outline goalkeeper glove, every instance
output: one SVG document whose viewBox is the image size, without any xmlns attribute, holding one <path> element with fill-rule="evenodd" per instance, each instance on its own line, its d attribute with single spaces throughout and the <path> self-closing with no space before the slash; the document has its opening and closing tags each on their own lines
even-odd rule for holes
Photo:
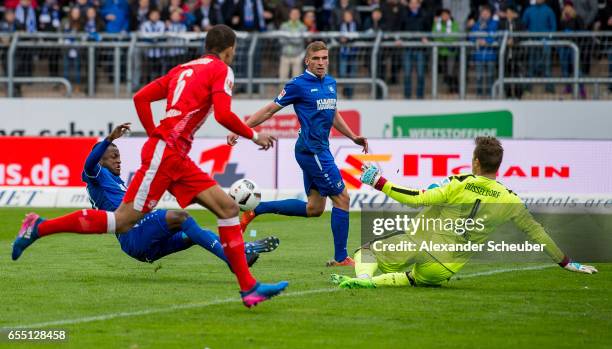
<svg viewBox="0 0 612 349">
<path fill-rule="evenodd" d="M 382 186 L 383 187 L 387 180 L 381 176 L 381 172 L 379 168 L 372 164 L 364 164 L 362 167 L 362 173 L 360 179 L 362 183 L 369 185 L 373 187 L 378 190 L 382 190 Z"/>
<path fill-rule="evenodd" d="M 565 269 L 569 271 L 576 272 L 591 274 L 597 273 L 598 271 L 595 267 L 587 265 L 584 265 L 580 263 L 571 261 L 568 257 L 565 257 L 563 261 L 558 264 L 561 266 Z"/>
</svg>

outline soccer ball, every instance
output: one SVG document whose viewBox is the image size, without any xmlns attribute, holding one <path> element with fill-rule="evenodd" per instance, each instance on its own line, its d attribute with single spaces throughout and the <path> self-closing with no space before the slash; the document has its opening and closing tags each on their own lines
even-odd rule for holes
<svg viewBox="0 0 612 349">
<path fill-rule="evenodd" d="M 240 179 L 232 184 L 229 190 L 229 195 L 238 205 L 242 211 L 252 210 L 260 203 L 261 199 L 261 191 L 258 187 L 252 180 L 246 179 Z"/>
</svg>

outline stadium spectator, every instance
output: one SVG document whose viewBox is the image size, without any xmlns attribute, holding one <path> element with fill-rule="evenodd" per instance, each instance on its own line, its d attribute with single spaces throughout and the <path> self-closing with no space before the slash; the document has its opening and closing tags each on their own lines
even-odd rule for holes
<svg viewBox="0 0 612 349">
<path fill-rule="evenodd" d="M 184 13 L 188 13 L 189 9 L 183 2 L 183 0 L 169 0 L 169 1 L 168 5 L 162 8 L 161 13 L 161 20 L 169 23 L 170 19 L 170 16 L 175 10 L 180 9 L 181 11 L 181 21 L 185 21 Z"/>
<path fill-rule="evenodd" d="M 38 30 L 44 32 L 56 32 L 60 31 L 61 19 L 62 12 L 57 0 L 45 0 L 44 4 L 40 7 L 39 11 L 38 20 Z"/>
<path fill-rule="evenodd" d="M 267 30 L 266 20 L 272 18 L 272 13 L 266 10 L 265 5 L 263 0 L 238 0 L 235 6 L 239 19 L 239 23 L 233 23 L 237 30 L 253 32 L 262 32 Z"/>
<path fill-rule="evenodd" d="M 6 9 L 4 13 L 3 19 L 0 23 L 0 32 L 5 33 L 14 33 L 16 30 L 16 22 L 14 10 L 10 9 Z M 10 37 L 6 36 L 2 36 L 0 39 L 2 46 L 0 50 L 0 62 L 3 62 L 2 67 L 4 71 L 4 76 L 6 76 L 8 71 L 7 67 L 8 61 L 6 57 L 9 45 L 10 45 Z"/>
<path fill-rule="evenodd" d="M 104 22 L 99 16 L 95 7 L 89 7 L 86 12 L 84 27 L 84 31 L 88 34 L 88 40 L 97 41 L 101 40 L 100 34 L 104 29 Z"/>
<path fill-rule="evenodd" d="M 404 96 L 406 99 L 412 98 L 412 71 L 415 67 L 417 81 L 416 96 L 419 100 L 424 98 L 425 73 L 425 57 L 426 49 L 419 47 L 409 47 L 404 50 L 403 58 Z M 404 20 L 402 24 L 402 30 L 410 32 L 429 32 L 431 29 L 431 25 L 428 25 L 428 20 L 426 15 L 421 9 L 421 4 L 420 0 L 410 0 L 408 3 L 408 9 L 406 10 Z M 420 40 L 424 43 L 427 43 L 427 39 L 424 37 Z"/>
<path fill-rule="evenodd" d="M 274 8 L 273 17 L 274 24 L 276 28 L 281 28 L 282 24 L 288 21 L 290 17 L 290 13 L 294 7 L 295 8 L 302 9 L 304 5 L 304 1 L 300 0 L 280 0 Z"/>
<path fill-rule="evenodd" d="M 599 12 L 598 17 L 594 25 L 594 30 L 599 31 L 612 31 L 612 0 L 608 0 L 605 6 Z M 607 56 L 608 62 L 608 77 L 612 79 L 612 43 L 609 36 L 603 36 L 600 40 L 604 51 L 603 53 Z M 608 92 L 612 92 L 612 84 L 608 84 Z"/>
<path fill-rule="evenodd" d="M 334 10 L 332 16 L 332 21 L 333 25 L 332 30 L 339 30 L 340 26 L 344 23 L 344 14 L 346 10 L 351 11 L 353 15 L 353 19 L 359 28 L 361 27 L 358 15 L 356 17 L 357 12 L 356 8 L 351 4 L 350 0 L 339 0 L 338 6 Z"/>
<path fill-rule="evenodd" d="M 547 32 L 555 32 L 557 29 L 557 21 L 552 10 L 545 2 L 545 0 L 536 0 L 536 2 L 527 8 L 524 13 L 522 18 L 526 28 L 530 32 L 534 33 Z M 546 79 L 551 77 L 551 47 L 545 44 L 543 48 L 533 48 L 529 49 L 528 60 L 528 77 L 535 77 L 541 71 Z M 545 89 L 547 93 L 554 93 L 554 86 L 547 83 Z M 546 39 L 544 37 L 541 42 L 545 43 Z M 531 90 L 531 86 L 527 86 L 527 90 Z"/>
<path fill-rule="evenodd" d="M 151 0 L 139 0 L 136 2 L 134 2 L 130 10 L 130 31 L 138 31 L 141 26 L 147 19 L 148 13 L 155 7 L 151 5 Z"/>
<path fill-rule="evenodd" d="M 303 16 L 303 22 L 306 27 L 308 33 L 317 33 L 318 31 L 316 23 L 316 19 L 315 12 L 313 11 L 306 11 Z"/>
<path fill-rule="evenodd" d="M 385 30 L 390 31 L 400 31 L 402 28 L 402 22 L 404 19 L 404 7 L 401 5 L 399 0 L 386 0 L 382 7 L 382 16 L 384 19 L 384 26 Z"/>
<path fill-rule="evenodd" d="M 75 6 L 79 8 L 81 19 L 84 19 L 86 15 L 86 12 L 88 8 L 94 6 L 91 0 L 76 0 Z"/>
<path fill-rule="evenodd" d="M 448 87 L 449 93 L 454 93 L 458 92 L 457 65 L 457 48 L 441 47 L 438 51 L 442 76 L 444 82 Z M 459 32 L 459 27 L 452 17 L 450 10 L 446 9 L 442 9 L 439 15 L 434 20 L 432 31 L 432 33 L 440 35 L 450 34 L 451 35 Z M 448 37 L 439 37 L 434 39 L 437 41 L 449 43 L 457 41 L 457 37 L 450 36 Z"/>
<path fill-rule="evenodd" d="M 28 33 L 32 33 L 37 31 L 37 18 L 35 9 L 32 4 L 32 0 L 20 0 L 19 4 L 15 8 L 16 27 L 17 31 L 24 31 Z"/>
<path fill-rule="evenodd" d="M 370 33 L 377 32 L 383 30 L 383 18 L 382 11 L 379 7 L 372 10 L 372 11 L 369 17 L 365 18 L 364 22 L 363 29 L 366 33 Z"/>
<path fill-rule="evenodd" d="M 470 0 L 442 0 L 442 7 L 449 10 L 452 15 L 452 19 L 457 25 L 460 31 L 465 31 L 466 22 L 470 12 Z"/>
<path fill-rule="evenodd" d="M 470 40 L 477 43 L 477 47 L 473 54 L 473 58 L 475 66 L 477 85 L 476 92 L 478 96 L 484 96 L 490 93 L 494 77 L 495 63 L 497 59 L 497 52 L 495 48 L 491 47 L 495 42 L 495 37 L 492 35 L 497 31 L 498 21 L 493 18 L 492 11 L 489 5 L 483 5 L 480 9 L 480 15 L 478 21 L 475 22 L 471 30 L 472 33 L 479 34 L 489 34 L 487 35 L 477 35 L 470 36 Z"/>
<path fill-rule="evenodd" d="M 38 30 L 42 32 L 59 32 L 61 24 L 61 10 L 57 0 L 45 0 L 44 4 L 39 8 L 38 15 Z M 41 53 L 41 58 L 46 58 L 48 61 L 49 76 L 55 77 L 59 76 L 59 63 L 61 56 L 61 52 L 57 49 L 51 49 Z M 55 88 L 60 87 L 56 85 Z"/>
<path fill-rule="evenodd" d="M 143 73 L 147 83 L 152 81 L 162 75 L 162 48 L 152 47 L 154 48 L 147 48 L 145 51 L 143 66 Z M 148 42 L 155 44 L 158 40 L 159 36 L 165 32 L 165 26 L 163 21 L 161 21 L 161 16 L 159 10 L 154 9 L 149 12 L 148 20 L 141 25 L 141 33 L 145 34 Z"/>
<path fill-rule="evenodd" d="M 584 29 L 585 25 L 581 17 L 577 13 L 572 1 L 565 1 L 561 17 L 559 23 L 559 31 L 566 33 L 580 31 Z M 574 51 L 568 47 L 559 47 L 558 51 L 559 57 L 559 61 L 561 68 L 561 76 L 566 78 L 571 76 L 570 72 L 573 72 L 574 66 Z M 587 96 L 583 85 L 581 83 L 580 88 L 580 95 L 583 99 Z M 567 83 L 564 89 L 564 93 L 572 93 L 572 86 Z"/>
<path fill-rule="evenodd" d="M 319 0 L 320 6 L 321 7 L 317 7 L 318 14 L 317 19 L 317 28 L 320 28 L 321 31 L 327 31 L 334 30 L 334 25 L 333 14 L 335 9 L 337 5 L 337 0 Z"/>
<path fill-rule="evenodd" d="M 214 6 L 212 0 L 202 0 L 200 7 L 194 10 L 194 21 L 193 30 L 198 32 L 203 31 L 207 31 L 211 29 L 213 25 L 219 24 L 223 24 L 224 20 L 222 12 L 220 6 Z"/>
<path fill-rule="evenodd" d="M 15 25 L 16 31 L 22 31 L 28 33 L 33 33 L 37 31 L 37 19 L 36 12 L 32 4 L 31 0 L 21 0 L 14 11 L 15 15 Z M 24 77 L 28 77 L 32 76 L 34 55 L 32 49 L 25 48 L 17 49 L 15 63 L 15 76 Z M 21 96 L 21 84 L 15 84 L 15 96 Z"/>
<path fill-rule="evenodd" d="M 365 18 L 364 23 L 364 27 L 363 29 L 366 33 L 371 34 L 383 30 L 384 22 L 383 24 L 382 10 L 379 8 L 374 8 L 371 13 L 369 17 Z M 384 80 L 384 68 L 378 67 L 377 72 L 377 78 Z M 378 99 L 382 98 L 382 91 L 381 87 L 377 85 L 376 88 L 376 98 Z M 378 61 L 385 59 L 385 55 L 379 52 L 378 57 Z M 365 65 L 371 73 L 371 66 L 368 61 Z"/>
<path fill-rule="evenodd" d="M 394 70 L 399 71 L 402 64 L 402 51 L 395 48 L 385 49 L 383 48 L 380 68 L 383 79 L 388 83 L 395 84 L 398 82 L 398 74 Z M 394 32 L 402 30 L 402 22 L 404 18 L 405 7 L 401 5 L 399 0 L 386 0 L 382 7 L 383 21 L 383 26 L 384 30 Z M 387 78 L 388 74 L 388 69 L 390 78 Z"/>
<path fill-rule="evenodd" d="M 289 14 L 289 20 L 281 25 L 280 30 L 293 35 L 290 37 L 281 38 L 280 43 L 282 47 L 279 69 L 279 78 L 285 80 L 291 79 L 294 76 L 300 75 L 304 69 L 303 59 L 304 53 L 304 38 L 294 36 L 305 33 L 307 30 L 306 26 L 300 21 L 301 13 L 299 8 L 292 8 Z M 284 80 L 283 85 L 287 82 Z"/>
<path fill-rule="evenodd" d="M 177 46 L 167 49 L 167 59 L 163 60 L 166 65 L 163 71 L 168 71 L 173 67 L 185 61 L 186 48 L 180 46 L 185 46 L 185 39 L 174 37 L 167 41 Z M 183 23 L 183 14 L 181 8 L 175 8 L 171 14 L 168 22 L 166 26 L 166 32 L 179 34 L 187 31 L 187 27 L 185 23 Z"/>
<path fill-rule="evenodd" d="M 507 41 L 506 55 L 505 60 L 505 76 L 510 77 L 524 77 L 523 62 L 519 59 L 516 47 L 518 42 L 519 38 L 510 35 Z M 501 12 L 501 19 L 499 25 L 499 31 L 506 31 L 510 33 L 519 32 L 524 30 L 524 25 L 520 19 L 518 7 L 514 5 L 503 5 Z M 506 97 L 521 99 L 523 92 L 523 86 L 520 84 L 514 84 L 510 85 L 505 85 L 505 91 Z"/>
<path fill-rule="evenodd" d="M 342 34 L 340 41 L 341 44 L 339 60 L 339 77 L 344 78 L 350 78 L 354 76 L 357 70 L 356 55 L 356 48 L 347 45 L 359 30 L 352 10 L 345 10 L 342 16 L 343 21 L 340 25 L 339 30 Z M 353 88 L 349 85 L 343 88 L 343 95 L 348 99 L 352 99 L 353 93 Z"/>
<path fill-rule="evenodd" d="M 571 5 L 574 9 L 578 18 L 580 18 L 583 24 L 583 28 L 587 30 L 591 30 L 594 23 L 597 17 L 599 6 L 597 0 L 573 0 Z M 564 4 L 563 11 L 565 12 L 567 5 L 567 0 Z"/>
<path fill-rule="evenodd" d="M 15 32 L 17 27 L 16 24 L 15 12 L 11 9 L 6 9 L 4 13 L 4 18 L 0 24 L 0 32 L 5 33 L 11 33 Z"/>
<path fill-rule="evenodd" d="M 572 4 L 578 17 L 582 20 L 583 26 L 583 30 L 592 30 L 599 9 L 597 0 L 573 0 Z M 582 73 L 589 76 L 591 69 L 591 61 L 595 53 L 594 48 L 596 45 L 592 37 L 584 36 L 577 40 L 580 50 L 580 61 Z"/>
<path fill-rule="evenodd" d="M 101 9 L 101 13 L 106 23 L 105 31 L 108 33 L 118 33 L 127 32 L 129 29 L 129 6 L 127 0 L 105 0 L 105 1 Z"/>
<path fill-rule="evenodd" d="M 74 85 L 74 93 L 80 93 L 81 76 L 80 53 L 78 48 L 74 47 L 70 47 L 65 50 L 63 58 L 64 77 Z M 65 43 L 75 43 L 79 38 L 75 35 L 83 30 L 81 12 L 79 6 L 75 6 L 70 9 L 68 16 L 63 19 L 61 25 L 63 33 L 67 34 L 65 38 Z"/>
</svg>

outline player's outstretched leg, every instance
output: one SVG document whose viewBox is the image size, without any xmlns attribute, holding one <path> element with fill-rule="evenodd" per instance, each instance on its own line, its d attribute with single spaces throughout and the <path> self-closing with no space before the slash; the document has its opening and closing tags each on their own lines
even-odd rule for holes
<svg viewBox="0 0 612 349">
<path fill-rule="evenodd" d="M 250 308 L 281 293 L 288 285 L 288 281 L 282 281 L 275 284 L 265 284 L 257 283 L 251 290 L 247 291 L 240 291 L 241 295 L 244 305 Z"/>
<path fill-rule="evenodd" d="M 285 200 L 279 200 L 275 201 L 261 202 L 254 210 L 246 211 L 242 214 L 240 222 L 242 230 L 246 231 L 248 224 L 258 216 L 264 214 L 276 214 L 288 216 L 292 216 L 307 217 L 307 203 L 303 201 L 295 199 L 289 199 Z"/>
<path fill-rule="evenodd" d="M 244 242 L 242 235 L 242 231 L 238 216 L 239 210 L 238 206 L 217 184 L 197 194 L 196 201 L 211 210 L 218 218 L 219 233 L 225 255 L 237 279 L 245 306 L 250 307 L 268 299 L 280 293 L 287 287 L 288 283 L 284 281 L 277 284 L 261 284 L 256 281 L 251 274 L 246 260 Z"/>
<path fill-rule="evenodd" d="M 12 260 L 16 260 L 20 257 L 24 250 L 28 247 L 35 241 L 39 238 L 38 231 L 38 226 L 44 220 L 40 216 L 34 213 L 28 213 L 22 222 L 22 225 L 14 242 L 12 248 Z"/>
<path fill-rule="evenodd" d="M 29 213 L 24 220 L 16 239 L 13 244 L 12 260 L 17 260 L 26 248 L 30 246 L 33 242 L 42 237 L 58 233 L 69 232 L 81 234 L 102 234 L 108 232 L 115 232 L 115 216 L 112 212 L 82 209 L 60 217 L 46 220 L 34 213 Z"/>
</svg>

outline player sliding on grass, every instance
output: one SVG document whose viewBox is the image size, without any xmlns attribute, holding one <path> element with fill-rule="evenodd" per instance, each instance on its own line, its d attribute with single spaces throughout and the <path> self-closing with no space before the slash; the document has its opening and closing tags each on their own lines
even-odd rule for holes
<svg viewBox="0 0 612 349">
<path fill-rule="evenodd" d="M 246 260 L 237 204 L 224 192 L 210 176 L 202 171 L 188 156 L 195 132 L 202 126 L 214 105 L 214 118 L 230 131 L 251 140 L 265 150 L 273 146 L 274 138 L 266 134 L 258 134 L 242 122 L 231 110 L 231 100 L 234 74 L 229 66 L 235 56 L 236 34 L 226 25 L 217 25 L 207 32 L 205 46 L 207 54 L 200 58 L 177 66 L 166 75 L 151 82 L 134 95 L 134 102 L 139 118 L 149 137 L 142 150 L 142 163 L 128 189 L 122 202 L 115 212 L 92 210 L 80 210 L 57 219 L 44 220 L 34 213 L 26 216 L 18 235 L 26 240 L 37 235 L 45 235 L 56 232 L 99 233 L 126 233 L 147 213 L 152 211 L 165 191 L 169 191 L 183 208 L 195 202 L 207 208 L 217 216 L 220 236 L 225 255 L 238 281 L 244 306 L 251 307 L 280 293 L 289 285 L 285 281 L 275 284 L 260 284 L 251 275 Z M 162 99 L 167 101 L 165 117 L 156 128 L 150 104 Z"/>
<path fill-rule="evenodd" d="M 474 252 L 416 251 L 397 252 L 381 251 L 380 246 L 395 246 L 414 241 L 420 237 L 427 242 L 450 245 L 471 243 L 478 244 L 483 243 L 496 228 L 510 220 L 533 241 L 539 244 L 545 244 L 544 251 L 559 265 L 569 271 L 592 274 L 598 272 L 594 267 L 571 261 L 559 248 L 530 213 L 517 195 L 495 180 L 496 174 L 503 159 L 503 149 L 501 143 L 494 137 L 478 137 L 473 155 L 472 166 L 473 174 L 451 176 L 444 185 L 424 191 L 406 188 L 394 184 L 382 177 L 379 169 L 373 165 L 364 165 L 361 182 L 372 186 L 400 203 L 418 207 L 429 206 L 422 213 L 427 216 L 434 216 L 455 219 L 462 217 L 480 219 L 484 229 L 465 231 L 462 235 L 442 229 L 431 231 L 418 230 L 412 235 L 402 231 L 366 244 L 355 254 L 356 263 L 355 267 L 356 279 L 346 276 L 332 275 L 332 281 L 339 284 L 341 288 L 373 288 L 383 286 L 438 286 L 458 272 L 469 259 Z M 377 269 L 381 270 L 383 275 L 373 276 Z M 410 271 L 402 272 L 410 267 Z"/>
<path fill-rule="evenodd" d="M 334 242 L 334 259 L 328 262 L 327 266 L 354 266 L 354 261 L 347 254 L 347 244 L 349 228 L 349 208 L 350 200 L 339 170 L 329 149 L 329 134 L 332 126 L 356 144 L 362 146 L 365 153 L 368 149 L 367 138 L 354 134 L 337 111 L 336 104 L 337 98 L 336 81 L 327 74 L 329 62 L 327 46 L 322 41 L 315 41 L 308 45 L 305 59 L 306 71 L 286 84 L 284 88 L 276 99 L 252 115 L 245 124 L 254 127 L 266 121 L 283 108 L 292 103 L 301 127 L 295 147 L 295 157 L 303 172 L 304 186 L 308 202 L 295 199 L 265 202 L 261 202 L 254 210 L 245 212 L 241 218 L 242 230 L 258 215 L 272 213 L 289 216 L 318 217 L 324 212 L 327 196 L 333 201 L 331 226 Z M 227 144 L 234 145 L 239 137 L 235 134 L 229 134 Z"/>
<path fill-rule="evenodd" d="M 137 260 L 151 263 L 167 255 L 187 249 L 196 244 L 209 251 L 229 265 L 218 236 L 208 230 L 201 229 L 194 220 L 185 211 L 155 210 L 142 218 L 134 227 L 124 234 L 116 234 L 122 249 L 125 253 Z M 95 145 L 85 162 L 82 178 L 87 185 L 87 189 L 93 208 L 108 211 L 114 211 L 120 204 L 125 194 L 126 189 L 124 183 L 120 177 L 121 161 L 119 150 L 113 141 L 121 136 L 130 129 L 130 124 L 126 123 L 116 127 L 103 141 Z M 245 243 L 245 250 L 249 266 L 255 263 L 260 253 L 273 251 L 278 245 L 278 238 L 268 237 L 261 240 Z M 12 259 L 17 260 L 26 248 L 32 244 L 36 239 L 45 235 L 37 235 L 27 239 L 18 237 L 13 245 Z"/>
</svg>

